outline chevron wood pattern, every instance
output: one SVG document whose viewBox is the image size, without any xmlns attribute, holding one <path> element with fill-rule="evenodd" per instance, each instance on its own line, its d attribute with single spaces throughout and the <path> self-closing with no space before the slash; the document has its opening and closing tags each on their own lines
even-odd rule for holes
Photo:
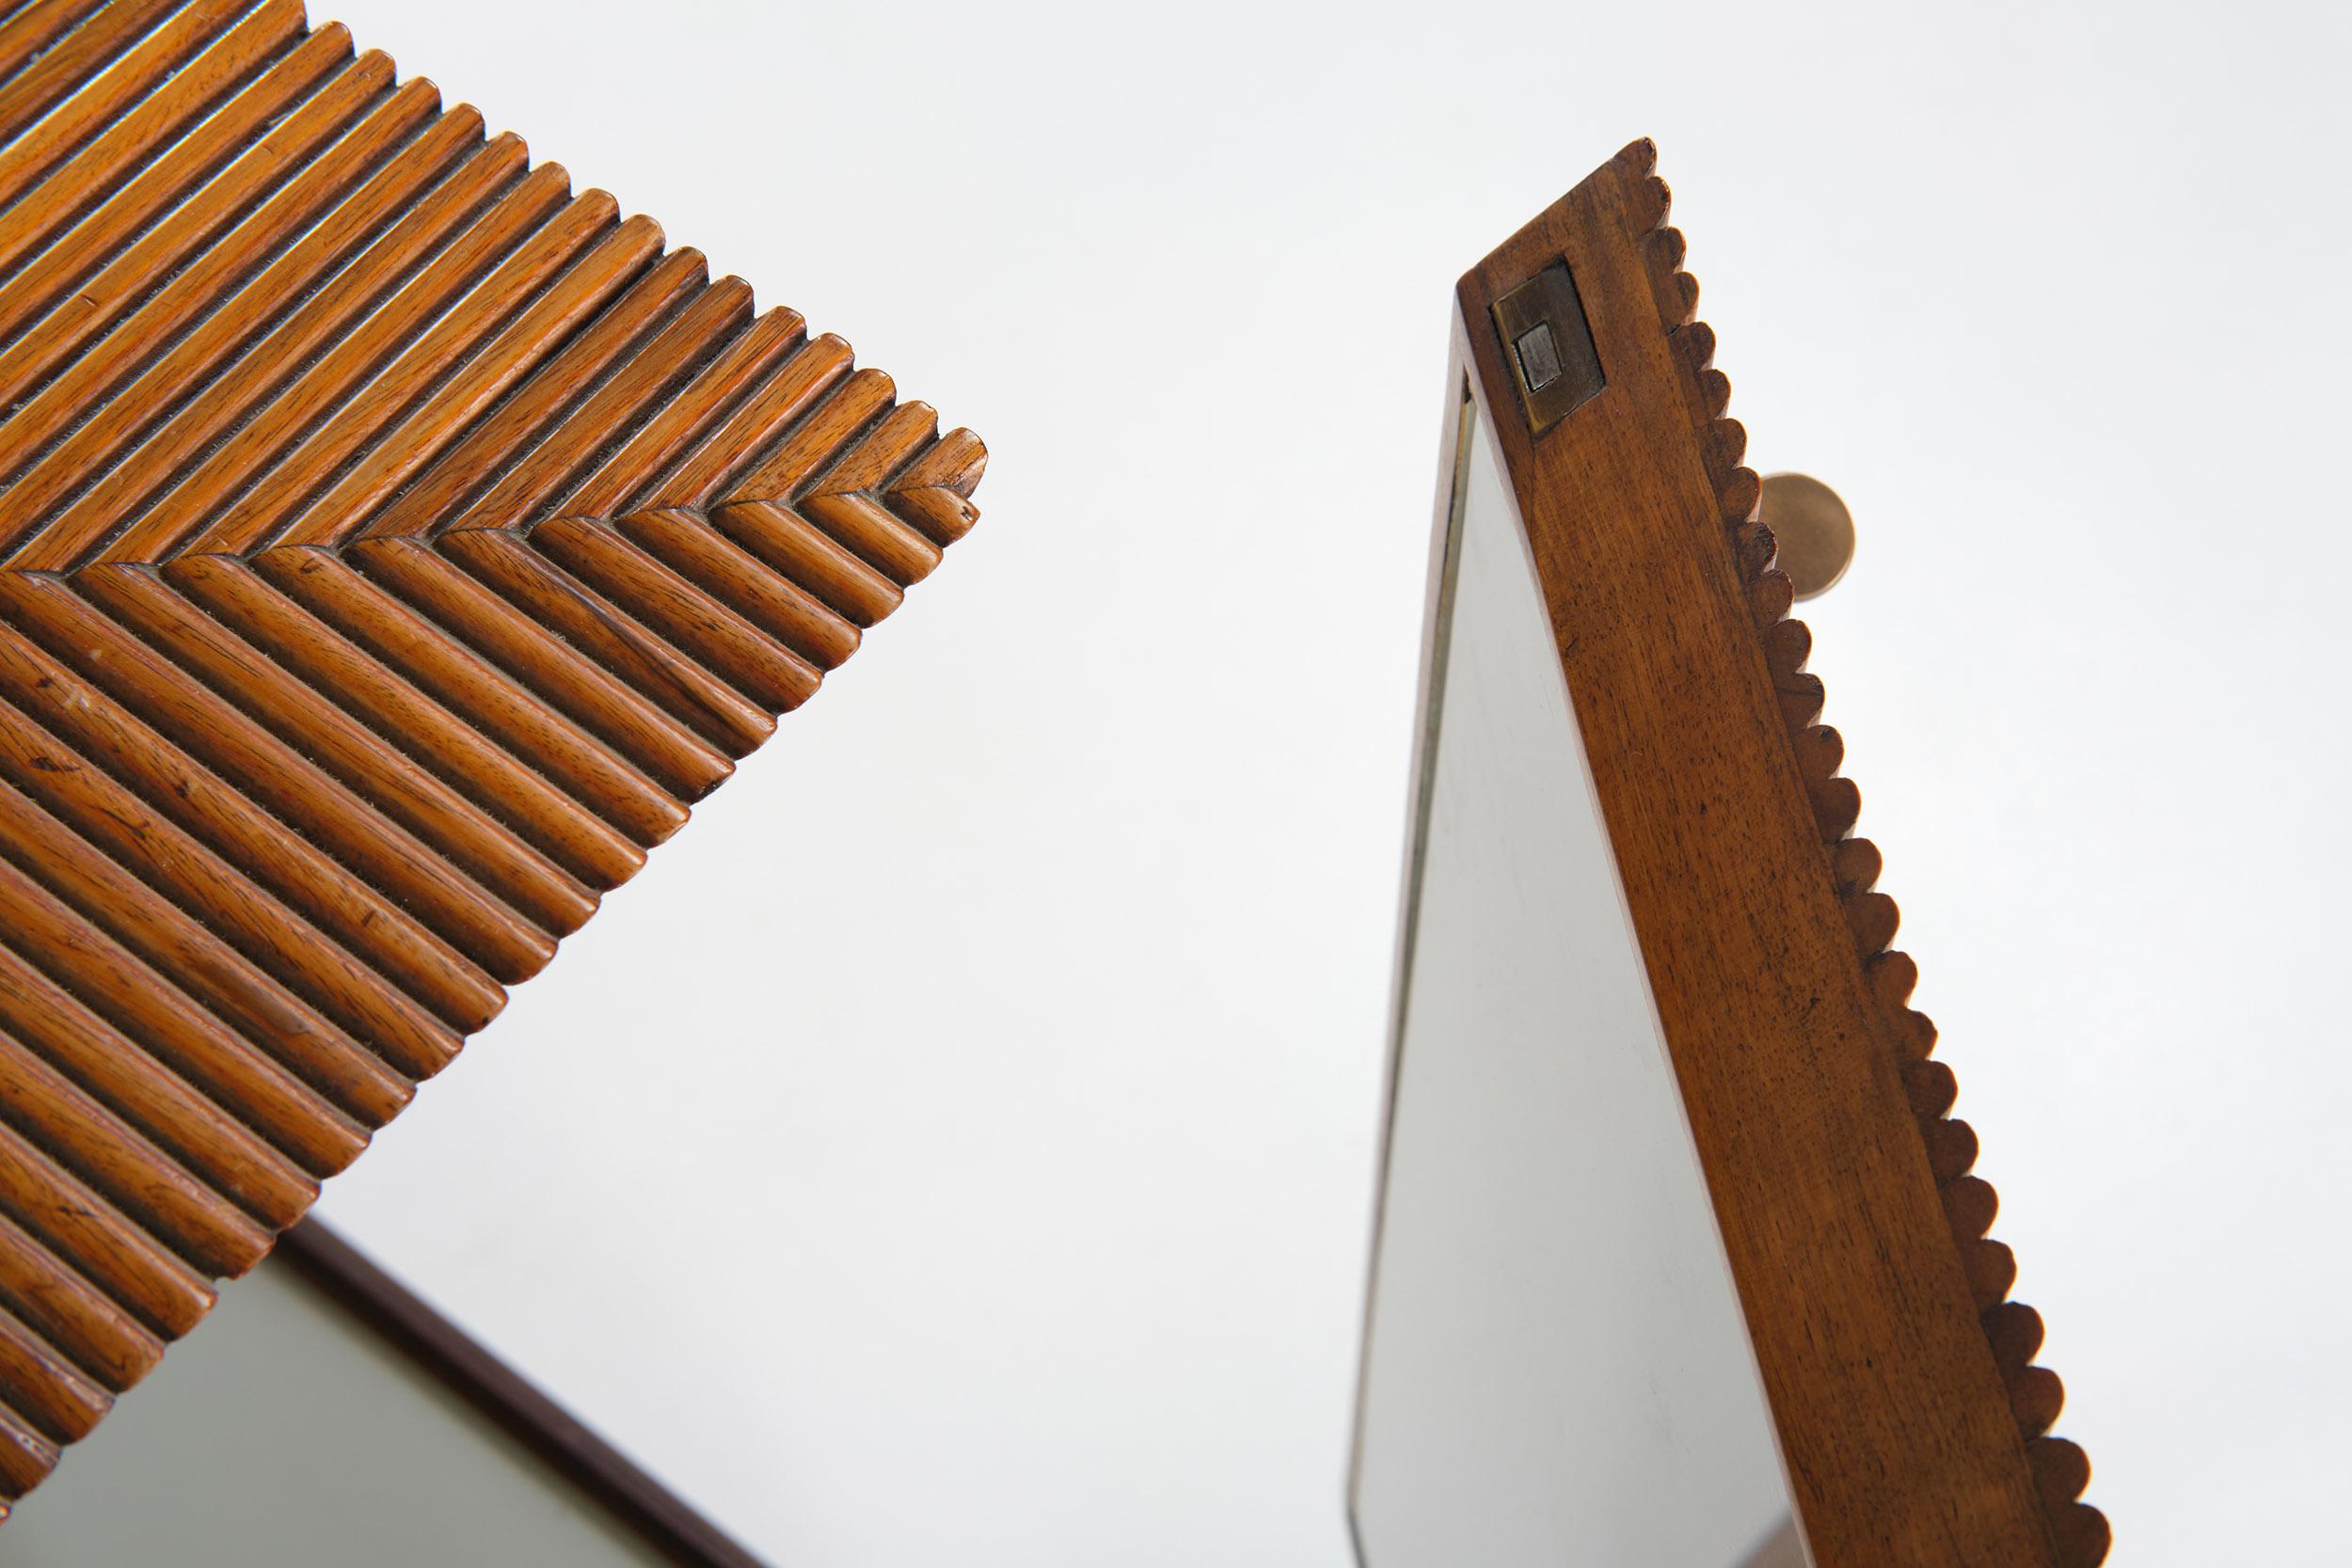
<svg viewBox="0 0 2352 1568">
<path fill-rule="evenodd" d="M 787 309 L 755 310 L 751 289 L 564 174 L 330 24 L 310 28 L 298 0 L 24 0 L 0 16 L 0 1511 L 37 1483 L 273 1240 L 597 906 L 940 560 L 971 525 L 985 450 Z"/>
</svg>

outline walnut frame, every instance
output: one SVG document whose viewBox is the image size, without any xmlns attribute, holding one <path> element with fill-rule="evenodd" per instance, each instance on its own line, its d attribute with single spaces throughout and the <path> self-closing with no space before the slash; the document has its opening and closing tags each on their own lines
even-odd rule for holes
<svg viewBox="0 0 2352 1568">
<path fill-rule="evenodd" d="M 2031 1363 L 2042 1337 L 2039 1314 L 2007 1297 L 2016 1271 L 2009 1248 L 1988 1238 L 1996 1196 L 1973 1174 L 1975 1133 L 1947 1116 L 1957 1089 L 1928 1019 L 1908 1007 L 1916 966 L 1890 945 L 1899 918 L 1869 842 L 1850 836 L 1861 805 L 1836 731 L 1818 724 L 1824 689 L 1804 668 L 1810 641 L 1758 514 L 1760 491 L 1703 322 L 1650 141 L 1625 150 L 1464 276 L 1456 290 L 1419 710 L 1428 714 L 1442 645 L 1446 571 L 1466 397 L 1486 417 L 1534 562 L 1640 946 L 1758 1364 L 1794 1500 L 1817 1568 L 2003 1564 L 2091 1568 L 2106 1555 L 2107 1521 L 2078 1498 L 2090 1475 L 2081 1449 L 2048 1433 L 2063 1400 L 2057 1375 Z M 1581 301 L 1607 385 L 1565 414 L 1526 406 L 1496 322 L 1495 303 L 1564 260 Z M 1417 743 L 1386 1113 L 1392 1116 L 1430 742 L 1425 723 Z"/>
</svg>

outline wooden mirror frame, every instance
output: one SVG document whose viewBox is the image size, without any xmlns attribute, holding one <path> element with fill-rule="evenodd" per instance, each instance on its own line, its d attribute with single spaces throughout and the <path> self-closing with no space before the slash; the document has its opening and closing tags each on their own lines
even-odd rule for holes
<svg viewBox="0 0 2352 1568">
<path fill-rule="evenodd" d="M 1861 804 L 1836 731 L 1819 724 L 1824 688 L 1804 669 L 1810 641 L 1758 514 L 1760 495 L 1713 351 L 1649 140 L 1630 146 L 1470 271 L 1457 285 L 1429 601 L 1386 1117 L 1392 1132 L 1407 930 L 1429 780 L 1430 713 L 1462 433 L 1490 431 L 1539 580 L 1636 935 L 1776 1430 L 1793 1502 L 1817 1568 L 2006 1564 L 2090 1568 L 2106 1555 L 2107 1522 L 2078 1498 L 2090 1473 L 2080 1448 L 2047 1434 L 2063 1400 L 2058 1376 L 2031 1363 L 2042 1337 L 2039 1314 L 2007 1297 L 2016 1271 L 2010 1249 L 1988 1237 L 1996 1196 L 1972 1170 L 1978 1139 L 1948 1113 L 1957 1090 L 1929 1020 L 1907 1006 L 1917 970 L 1893 941 L 1897 906 L 1878 891 L 1879 852 L 1851 834 Z M 1581 385 L 1573 330 L 1559 333 L 1560 376 L 1530 393 L 1499 321 L 1530 322 L 1525 289 L 1547 287 L 1590 327 L 1589 385 Z M 1361 1441 L 1348 1503 L 1358 1515 Z"/>
</svg>

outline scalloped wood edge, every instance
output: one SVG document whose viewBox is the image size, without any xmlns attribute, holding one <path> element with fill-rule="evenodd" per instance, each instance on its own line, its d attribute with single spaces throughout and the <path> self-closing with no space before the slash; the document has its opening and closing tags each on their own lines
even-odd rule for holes
<svg viewBox="0 0 2352 1568">
<path fill-rule="evenodd" d="M 1775 544 L 1760 518 L 1761 481 L 1743 465 L 1746 431 L 1726 414 L 1731 384 L 1714 365 L 1715 335 L 1697 316 L 1698 283 L 1684 267 L 1686 241 L 1668 222 L 1671 193 L 1656 173 L 1656 143 L 1645 137 L 1625 148 L 1614 161 L 1638 183 L 1628 212 L 1691 408 L 1701 413 L 1695 433 L 1719 500 L 1721 517 L 1747 590 L 1756 627 L 1837 892 L 1943 1199 L 1950 1231 L 2005 1386 L 2052 1533 L 2066 1568 L 2095 1568 L 2107 1555 L 2112 1533 L 2103 1513 L 2078 1500 L 2090 1481 L 2090 1462 L 2078 1445 L 2050 1434 L 2064 1402 L 2059 1377 L 2032 1361 L 2042 1341 L 2042 1320 L 2031 1307 L 2008 1299 L 2017 1269 L 2011 1249 L 1988 1235 L 1998 1209 L 1995 1189 L 1973 1173 L 1979 1140 L 1967 1122 L 1949 1117 L 1958 1085 L 1950 1067 L 1933 1056 L 1937 1033 L 1930 1019 L 1907 1006 L 1918 977 L 1915 960 L 1891 947 L 1900 917 L 1896 902 L 1877 889 L 1883 860 L 1870 841 L 1851 836 L 1862 805 L 1858 787 L 1839 773 L 1844 745 L 1836 729 L 1818 723 L 1826 698 L 1822 681 L 1806 670 L 1812 637 L 1803 622 L 1790 617 L 1794 596 L 1788 578 L 1773 568 Z"/>
</svg>

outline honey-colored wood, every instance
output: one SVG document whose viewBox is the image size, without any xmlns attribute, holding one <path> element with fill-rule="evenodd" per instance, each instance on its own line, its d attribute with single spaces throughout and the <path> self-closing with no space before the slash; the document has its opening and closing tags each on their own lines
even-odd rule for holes
<svg viewBox="0 0 2352 1568">
<path fill-rule="evenodd" d="M 451 532 L 436 542 L 439 550 L 519 609 L 627 681 L 678 720 L 704 735 L 732 758 L 747 754 L 772 733 L 776 717 L 700 666 L 685 659 L 619 607 L 561 570 L 510 531 L 485 530 Z"/>
<path fill-rule="evenodd" d="M 495 671 L 432 623 L 370 583 L 332 550 L 314 546 L 271 549 L 254 563 L 271 583 L 379 661 L 399 661 L 413 683 L 519 764 L 547 779 L 595 814 L 625 846 L 658 844 L 685 824 L 688 810 L 628 765 L 584 736 L 529 692 L 499 679 Z"/>
<path fill-rule="evenodd" d="M 1537 570 L 1636 931 L 1776 1426 L 1800 1521 L 1818 1568 L 1973 1568 L 1991 1563 L 2090 1568 L 2106 1555 L 2106 1521 L 2077 1498 L 2090 1475 L 2079 1448 L 2043 1437 L 2063 1400 L 2058 1378 L 2031 1362 L 2042 1338 L 2039 1316 L 2005 1298 L 2016 1274 L 2010 1249 L 1988 1237 L 1998 1201 L 1974 1175 L 1976 1134 L 1947 1116 L 1957 1089 L 1928 1021 L 1908 1006 L 1917 970 L 1891 942 L 1899 912 L 1877 889 L 1879 852 L 1851 834 L 1862 808 L 1836 732 L 1819 723 L 1824 688 L 1805 667 L 1811 645 L 1758 515 L 1761 493 L 1705 326 L 1649 142 L 1629 148 L 1463 277 L 1457 294 L 1455 359 L 1497 438 Z M 1560 261 L 1571 271 L 1605 377 L 1604 388 L 1538 433 L 1532 429 L 1491 314 L 1494 302 Z M 1439 499 L 1440 540 L 1450 522 L 1450 485 Z"/>
<path fill-rule="evenodd" d="M 52 1066 L 9 1037 L 0 1036 L 0 1102 L 9 1121 L 40 1147 L 57 1149 L 92 1189 L 165 1243 L 204 1275 L 240 1275 L 268 1251 L 268 1232 L 231 1202 L 183 1166 Z"/>
<path fill-rule="evenodd" d="M 11 1032 L 11 1081 L 29 1084 L 27 1099 L 9 1101 L 8 1110 L 43 1129 L 91 1140 L 52 1144 L 69 1163 L 80 1163 L 86 1173 L 130 1166 L 134 1192 L 179 1196 L 189 1183 L 202 1183 L 217 1201 L 194 1194 L 177 1207 L 224 1243 L 243 1267 L 267 1250 L 247 1245 L 246 1218 L 273 1231 L 297 1220 L 318 1195 L 316 1183 L 295 1162 L 52 978 L 8 948 L 0 948 L 0 1024 Z M 154 1146 L 154 1165 L 140 1162 L 136 1146 L 123 1138 L 126 1123 Z M 183 1254 L 199 1262 L 202 1249 L 183 1245 Z M 115 1201 L 131 1207 L 118 1187 Z"/>
<path fill-rule="evenodd" d="M 897 608 L 902 593 L 898 585 L 827 535 L 787 505 L 761 501 L 738 501 L 719 507 L 711 515 L 717 531 L 768 566 L 859 627 L 869 626 Z"/>
<path fill-rule="evenodd" d="M 539 625 L 503 612 L 490 590 L 411 538 L 363 540 L 342 556 L 535 693 L 562 709 L 680 801 L 696 800 L 728 777 L 734 765 L 618 679 Z"/>
<path fill-rule="evenodd" d="M 0 1509 L 37 1481 L 213 1303 L 213 1279 L 244 1272 L 528 975 L 834 667 L 969 525 L 985 451 L 785 309 L 755 314 L 747 284 L 709 277 L 702 257 L 484 124 L 289 0 L 32 0 L 0 15 Z"/>
<path fill-rule="evenodd" d="M 821 671 L 833 669 L 851 656 L 860 642 L 860 629 L 790 582 L 761 571 L 733 544 L 690 511 L 668 510 L 630 515 L 614 525 L 627 539 L 666 567 L 741 615 L 746 621 Z"/>
<path fill-rule="evenodd" d="M 141 860 L 157 887 L 213 929 L 221 931 L 265 970 L 357 1034 L 384 1040 L 389 1053 L 407 1059 L 411 1071 L 432 1071 L 454 1053 L 460 1037 L 417 1001 L 340 947 L 322 947 L 306 925 L 270 898 L 242 873 L 140 801 L 135 795 L 97 768 L 58 762 L 52 740 L 15 709 L 0 707 L 0 772 L 81 839 L 124 863 Z M 10 806 L 7 810 L 33 836 L 51 831 Z"/>
</svg>

